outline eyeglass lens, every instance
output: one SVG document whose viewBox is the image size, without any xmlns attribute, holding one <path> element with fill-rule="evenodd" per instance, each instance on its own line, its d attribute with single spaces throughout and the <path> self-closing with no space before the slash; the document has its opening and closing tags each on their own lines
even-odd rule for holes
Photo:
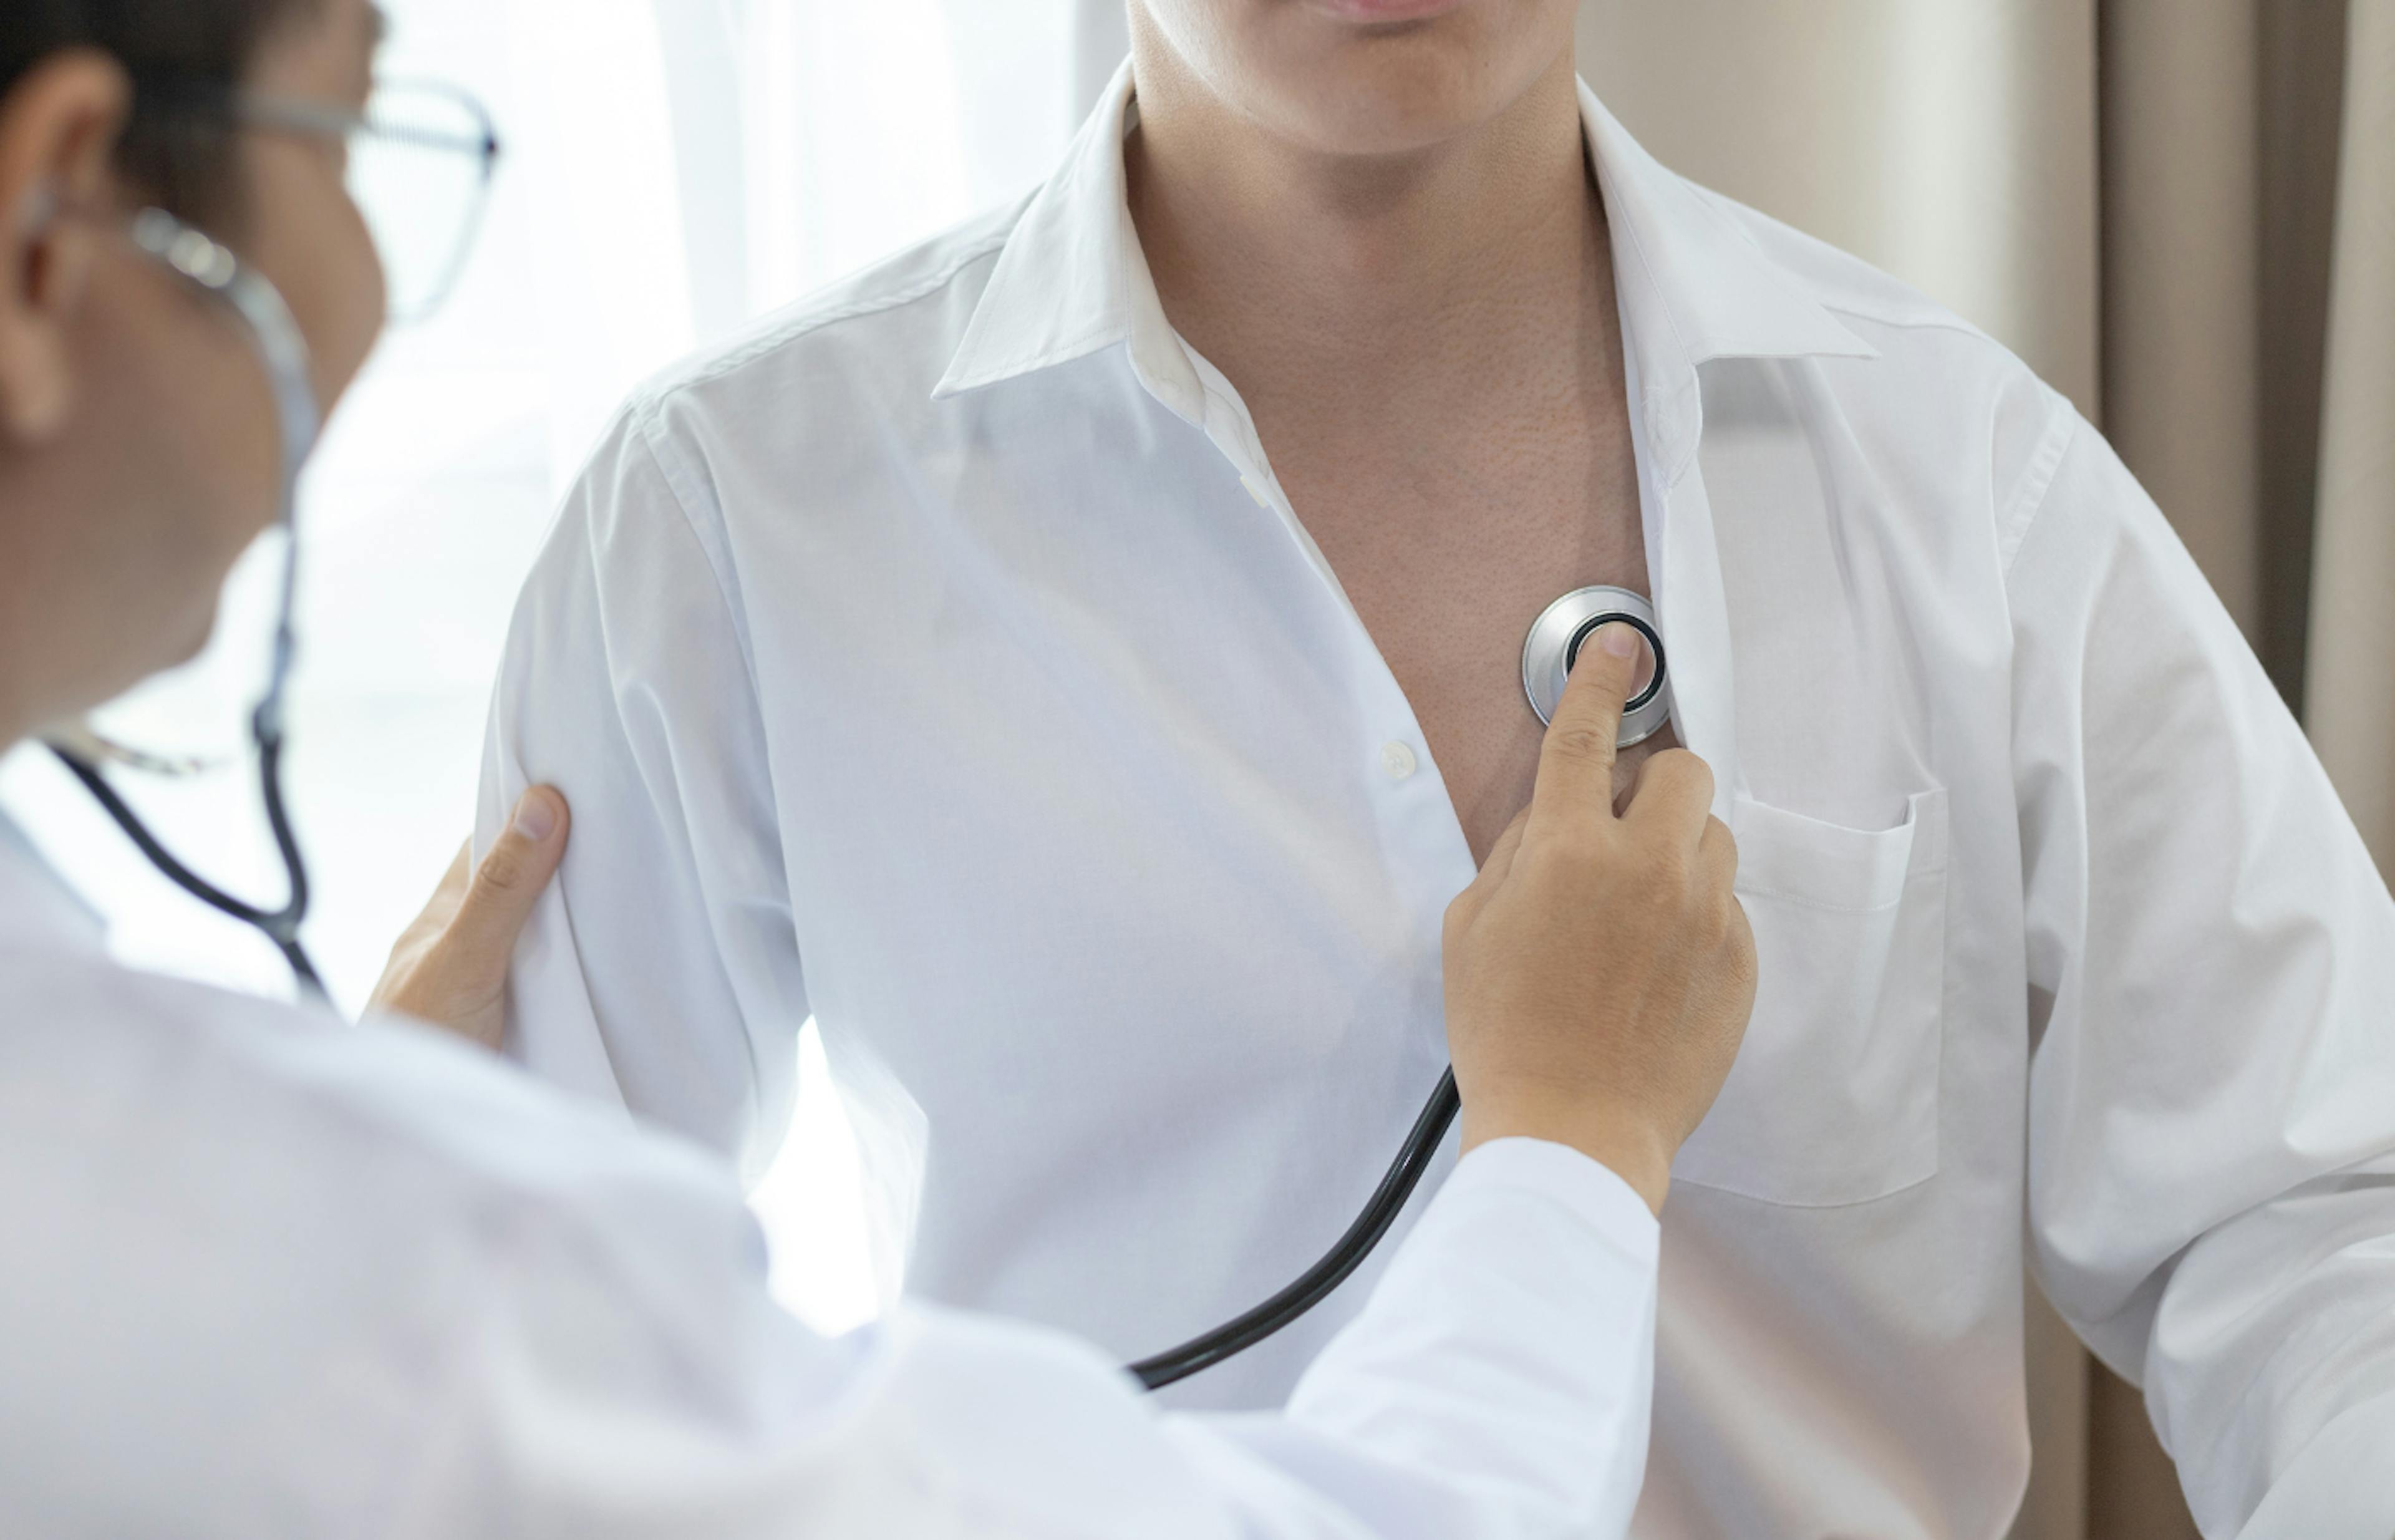
<svg viewBox="0 0 2395 1540">
<path fill-rule="evenodd" d="M 385 266 L 391 318 L 401 322 L 420 319 L 436 307 L 451 288 L 478 231 L 496 153 L 489 120 L 469 98 L 437 87 L 389 84 L 377 88 L 367 111 L 364 131 L 351 136 L 348 175 L 350 190 L 367 222 Z"/>
</svg>

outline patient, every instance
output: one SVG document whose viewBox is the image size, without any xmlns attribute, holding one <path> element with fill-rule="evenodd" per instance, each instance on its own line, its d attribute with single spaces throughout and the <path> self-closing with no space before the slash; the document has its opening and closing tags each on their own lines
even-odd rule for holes
<svg viewBox="0 0 2395 1540">
<path fill-rule="evenodd" d="M 1061 1323 L 1131 1357 L 1181 1341 L 1285 1283 L 1347 1223 L 1441 1069 L 1439 916 L 1528 792 L 1540 734 L 1517 671 L 1525 628 L 1566 590 L 1607 582 L 1653 595 L 1669 651 L 1674 728 L 1621 759 L 1683 742 L 1714 767 L 1760 950 L 1761 997 L 1740 1067 L 1674 1167 L 1644 1536 L 1985 1537 L 2004 1530 L 2028 1473 L 2020 1317 L 2024 1262 L 2104 1361 L 2141 1384 L 2207 1533 L 2387 1534 L 2395 1496 L 2374 1460 L 2395 1432 L 2395 909 L 2303 740 L 2160 515 L 2089 426 L 1996 344 L 1898 283 L 1657 166 L 1574 78 L 1568 0 L 1131 0 L 1132 57 L 1046 187 L 839 285 L 638 393 L 573 492 L 523 597 L 492 718 L 484 831 L 536 780 L 566 791 L 576 842 L 516 962 L 508 1048 L 537 1070 L 765 1168 L 787 1121 L 798 1029 L 814 1015 L 865 1153 L 884 1276 L 927 1296 Z M 1362 1295 L 1352 1287 L 1283 1336 L 1174 1392 L 1186 1404 L 1270 1405 Z"/>
</svg>

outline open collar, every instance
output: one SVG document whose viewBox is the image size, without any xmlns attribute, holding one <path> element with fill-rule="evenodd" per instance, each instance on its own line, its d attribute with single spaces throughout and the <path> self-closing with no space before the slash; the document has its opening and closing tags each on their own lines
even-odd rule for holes
<svg viewBox="0 0 2395 1540">
<path fill-rule="evenodd" d="M 1198 371 L 1166 317 L 1130 212 L 1122 146 L 1137 117 L 1131 68 L 1126 61 L 1074 140 L 1060 168 L 1025 205 L 933 397 L 941 399 L 1049 368 L 1121 343 L 1142 384 L 1169 408 L 1191 421 L 1203 421 L 1203 390 Z M 1583 129 L 1612 231 L 1628 349 L 1647 392 L 1693 393 L 1697 365 L 1722 357 L 1877 356 L 1753 240 L 1720 202 L 1655 162 L 1582 82 L 1579 86 Z"/>
<path fill-rule="evenodd" d="M 1130 63 L 1126 60 L 1071 144 L 1061 166 L 1029 201 L 999 254 L 997 265 L 933 397 L 937 400 L 1070 362 L 1118 343 L 1127 344 L 1134 373 L 1158 400 L 1189 421 L 1203 422 L 1204 409 L 1201 379 L 1164 312 L 1130 211 L 1123 144 L 1137 117 Z"/>
</svg>

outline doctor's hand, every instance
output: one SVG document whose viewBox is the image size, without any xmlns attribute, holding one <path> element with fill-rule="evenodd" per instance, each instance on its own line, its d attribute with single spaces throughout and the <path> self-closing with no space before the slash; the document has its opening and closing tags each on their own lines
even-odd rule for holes
<svg viewBox="0 0 2395 1540">
<path fill-rule="evenodd" d="M 1660 1214 L 1674 1156 L 1711 1106 L 1734 1059 L 1754 1002 L 1754 938 L 1731 888 L 1738 858 L 1729 830 L 1709 813 L 1714 782 L 1703 761 L 1677 748 L 1648 757 L 1623 811 L 1613 812 L 1611 780 L 1621 712 L 1632 682 L 1636 644 L 1629 627 L 1608 625 L 1581 651 L 1544 740 L 1531 804 L 1498 841 L 1478 877 L 1449 908 L 1445 930 L 1445 996 L 1450 1052 L 1462 1103 L 1462 1147 L 1516 1135 L 1568 1144 L 1613 1169 Z"/>
<path fill-rule="evenodd" d="M 470 861 L 470 841 L 460 851 L 426 909 L 400 939 L 368 1004 L 369 1012 L 405 1015 L 496 1050 L 501 1043 L 509 963 L 520 934 L 558 867 L 565 849 L 569 816 L 564 798 L 551 788 L 534 788 L 519 802 L 514 817 L 478 868 Z"/>
</svg>

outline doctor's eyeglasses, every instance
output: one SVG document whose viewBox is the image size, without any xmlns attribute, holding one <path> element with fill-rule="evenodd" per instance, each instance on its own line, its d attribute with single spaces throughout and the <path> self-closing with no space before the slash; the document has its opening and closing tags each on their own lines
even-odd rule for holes
<svg viewBox="0 0 2395 1540">
<path fill-rule="evenodd" d="M 337 142 L 342 147 L 347 188 L 366 222 L 383 261 L 390 293 L 390 316 L 395 324 L 419 320 L 435 311 L 452 288 L 477 234 L 502 148 L 489 113 L 467 92 L 430 81 L 378 82 L 363 114 L 323 104 L 178 81 L 165 88 L 165 106 L 186 112 L 197 111 L 241 126 Z"/>
</svg>

